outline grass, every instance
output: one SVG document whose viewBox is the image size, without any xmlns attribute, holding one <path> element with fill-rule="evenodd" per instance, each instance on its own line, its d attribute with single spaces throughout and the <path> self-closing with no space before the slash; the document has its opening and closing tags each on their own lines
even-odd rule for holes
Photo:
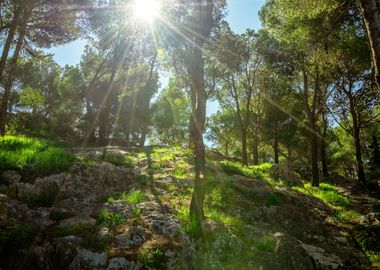
<svg viewBox="0 0 380 270">
<path fill-rule="evenodd" d="M 36 236 L 38 231 L 37 228 L 14 219 L 10 219 L 5 226 L 0 229 L 0 245 L 4 251 L 8 249 L 10 250 L 15 249 L 26 247 L 30 245 L 33 241 Z"/>
<path fill-rule="evenodd" d="M 0 137 L 0 171 L 11 170 L 17 170 L 25 175 L 42 176 L 51 174 L 67 170 L 75 160 L 74 154 L 67 152 L 58 144 L 50 141 L 24 137 L 12 136 Z"/>
<path fill-rule="evenodd" d="M 320 199 L 327 204 L 333 208 L 337 210 L 342 210 L 349 206 L 350 203 L 349 198 L 341 194 L 337 191 L 336 187 L 330 184 L 325 183 L 321 183 L 319 188 L 317 187 L 312 187 L 310 183 L 308 183 L 303 186 L 295 187 L 293 187 L 293 189 L 311 195 Z"/>
<path fill-rule="evenodd" d="M 150 249 L 146 248 L 142 248 L 144 249 L 141 249 L 139 254 L 138 256 L 138 260 L 144 265 L 144 269 L 149 269 L 147 270 L 154 269 L 161 269 L 164 265 L 164 258 L 163 253 L 160 248 Z"/>
<path fill-rule="evenodd" d="M 119 156 L 105 155 L 104 159 L 103 159 L 104 161 L 109 162 L 117 166 L 125 166 L 131 168 L 133 168 L 135 165 L 138 159 L 132 156 Z"/>
<path fill-rule="evenodd" d="M 115 213 L 109 211 L 105 209 L 103 209 L 100 213 L 97 219 L 97 225 L 107 226 L 114 227 L 117 225 L 124 223 L 126 220 L 122 215 Z"/>
<path fill-rule="evenodd" d="M 74 223 L 76 224 L 71 224 L 63 227 L 59 227 L 57 231 L 57 235 L 60 237 L 70 236 L 71 235 L 82 236 L 86 235 L 89 231 L 93 229 L 94 227 L 93 225 L 80 223 Z"/>
<path fill-rule="evenodd" d="M 127 193 L 123 192 L 110 195 L 107 197 L 107 201 L 108 203 L 112 203 L 116 201 L 120 200 L 131 205 L 136 205 L 146 200 L 145 197 L 144 193 L 140 190 L 138 189 L 132 189 Z"/>
</svg>

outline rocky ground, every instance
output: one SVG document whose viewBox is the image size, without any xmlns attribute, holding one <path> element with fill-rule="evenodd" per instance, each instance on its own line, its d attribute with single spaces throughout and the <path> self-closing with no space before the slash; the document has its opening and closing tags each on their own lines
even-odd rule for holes
<svg viewBox="0 0 380 270">
<path fill-rule="evenodd" d="M 191 237 L 194 229 L 188 219 L 188 208 L 191 197 L 193 175 L 189 152 L 182 149 L 159 149 L 147 148 L 143 150 L 114 147 L 110 148 L 70 148 L 79 158 L 68 172 L 37 179 L 32 183 L 25 183 L 17 172 L 6 172 L 7 183 L 0 186 L 0 269 L 207 269 L 368 269 L 376 267 L 374 261 L 379 257 L 380 229 L 379 220 L 380 200 L 362 194 L 352 195 L 348 185 L 338 186 L 338 192 L 350 200 L 344 213 L 358 213 L 345 222 L 337 219 L 337 209 L 318 198 L 300 190 L 294 189 L 281 182 L 272 181 L 268 176 L 255 178 L 238 175 L 228 175 L 221 168 L 214 154 L 211 159 L 207 195 L 205 207 L 207 218 L 203 225 L 204 241 L 195 240 Z"/>
</svg>

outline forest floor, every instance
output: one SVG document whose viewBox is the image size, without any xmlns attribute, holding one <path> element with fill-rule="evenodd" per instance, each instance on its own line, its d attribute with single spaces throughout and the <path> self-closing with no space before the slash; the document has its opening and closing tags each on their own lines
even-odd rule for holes
<svg viewBox="0 0 380 270">
<path fill-rule="evenodd" d="M 350 184 L 346 183 L 335 185 L 324 183 L 318 189 L 306 184 L 291 187 L 285 181 L 271 179 L 271 164 L 252 167 L 243 167 L 236 163 L 226 161 L 216 153 L 208 153 L 207 192 L 205 204 L 206 221 L 201 225 L 204 233 L 202 240 L 195 240 L 194 235 L 196 229 L 189 219 L 189 206 L 192 190 L 193 168 L 191 164 L 191 151 L 179 148 L 155 148 L 135 149 L 119 147 L 102 148 L 70 148 L 76 159 L 67 171 L 38 178 L 32 180 L 19 171 L 11 170 L 4 172 L 0 189 L 0 269 L 241 269 L 380 269 L 380 227 L 379 223 L 380 201 L 366 194 L 352 194 Z"/>
</svg>

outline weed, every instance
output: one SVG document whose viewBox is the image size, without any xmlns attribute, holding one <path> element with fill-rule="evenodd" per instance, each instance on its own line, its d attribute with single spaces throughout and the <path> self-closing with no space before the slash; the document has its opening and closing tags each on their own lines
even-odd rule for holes
<svg viewBox="0 0 380 270">
<path fill-rule="evenodd" d="M 253 243 L 256 248 L 261 251 L 268 252 L 273 252 L 275 249 L 276 245 L 276 241 L 272 236 L 268 235 L 265 236 L 260 238 L 259 238 Z"/>
<path fill-rule="evenodd" d="M 115 213 L 113 213 L 105 209 L 103 209 L 100 213 L 97 220 L 97 224 L 100 225 L 110 226 L 113 227 L 124 222 L 125 222 L 125 218 L 119 214 Z"/>
<path fill-rule="evenodd" d="M 164 260 L 163 254 L 160 248 L 152 249 L 145 248 L 141 249 L 139 254 L 138 256 L 138 260 L 144 265 L 145 269 L 161 269 L 163 265 L 163 258 Z"/>
<path fill-rule="evenodd" d="M 132 217 L 135 218 L 139 218 L 141 216 L 142 210 L 141 208 L 134 208 L 132 213 Z"/>
<path fill-rule="evenodd" d="M 0 233 L 0 245 L 4 250 L 9 249 L 16 249 L 26 247 L 30 245 L 33 241 L 38 232 L 37 228 L 14 219 L 10 219 L 7 223 L 5 227 L 1 228 Z"/>
<path fill-rule="evenodd" d="M 131 205 L 136 205 L 140 203 L 145 201 L 145 197 L 144 193 L 140 190 L 136 189 L 131 189 L 126 196 L 126 202 Z"/>
<path fill-rule="evenodd" d="M 61 237 L 69 236 L 70 235 L 83 236 L 95 227 L 93 225 L 80 223 L 74 223 L 76 224 L 71 224 L 66 226 L 60 227 L 58 228 L 57 233 L 58 236 Z"/>
</svg>

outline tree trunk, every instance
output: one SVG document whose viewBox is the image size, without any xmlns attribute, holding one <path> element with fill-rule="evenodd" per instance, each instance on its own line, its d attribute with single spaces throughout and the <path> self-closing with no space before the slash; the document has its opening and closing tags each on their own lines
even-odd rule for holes
<svg viewBox="0 0 380 270">
<path fill-rule="evenodd" d="M 144 147 L 145 146 L 147 131 L 147 124 L 148 123 L 144 122 L 142 128 L 140 140 L 140 147 Z"/>
<path fill-rule="evenodd" d="M 190 216 L 192 221 L 199 227 L 204 217 L 204 211 L 203 207 L 205 196 L 205 185 L 204 187 L 206 166 L 205 155 L 205 148 L 203 140 L 203 136 L 206 116 L 206 95 L 204 79 L 204 60 L 202 55 L 202 51 L 197 48 L 195 48 L 193 52 L 193 64 L 191 74 L 192 89 L 195 93 L 196 99 L 191 99 L 197 102 L 192 106 L 195 110 L 192 115 L 193 125 L 192 124 L 193 130 L 191 131 L 192 141 L 194 144 L 194 148 L 195 168 L 196 176 L 194 184 L 194 188 L 190 208 Z"/>
<path fill-rule="evenodd" d="M 15 50 L 10 64 L 10 69 L 8 77 L 4 87 L 4 91 L 2 99 L 1 109 L 0 116 L 0 135 L 4 136 L 5 134 L 5 130 L 9 100 L 12 88 L 12 85 L 16 75 L 17 69 L 17 63 L 24 41 L 26 30 L 27 23 L 26 20 L 27 15 L 25 13 L 24 23 L 20 26 L 19 31 L 19 35 Z"/>
<path fill-rule="evenodd" d="M 329 174 L 328 173 L 328 168 L 327 159 L 326 148 L 325 137 L 323 137 L 321 141 L 321 157 L 322 171 L 323 177 L 324 179 L 328 178 Z"/>
<path fill-rule="evenodd" d="M 252 148 L 253 158 L 253 165 L 259 165 L 259 161 L 258 146 L 258 138 L 256 130 L 253 134 Z"/>
<path fill-rule="evenodd" d="M 244 128 L 242 128 L 241 133 L 242 152 L 242 163 L 247 166 L 248 165 L 248 161 L 247 144 L 247 130 Z"/>
<path fill-rule="evenodd" d="M 379 94 L 380 92 L 380 11 L 376 0 L 359 0 L 359 5 L 363 15 L 368 37 L 375 74 L 375 79 L 378 89 Z"/>
<path fill-rule="evenodd" d="M 2 76 L 5 69 L 6 63 L 13 40 L 15 35 L 19 20 L 19 12 L 20 12 L 19 8 L 16 8 L 15 11 L 14 17 L 11 24 L 4 46 L 2 50 L 2 55 L 0 61 L 0 84 L 2 81 L 3 76 Z"/>
<path fill-rule="evenodd" d="M 357 169 L 358 179 L 361 184 L 366 184 L 366 180 L 365 176 L 364 167 L 362 159 L 361 147 L 360 128 L 359 118 L 355 107 L 354 98 L 351 93 L 350 91 L 348 94 L 350 106 L 350 112 L 352 117 L 353 125 L 353 132 L 355 144 L 355 153 L 357 164 Z"/>
<path fill-rule="evenodd" d="M 99 120 L 99 138 L 98 145 L 101 146 L 105 146 L 107 143 L 106 137 L 108 136 L 109 116 L 111 112 L 110 97 L 113 90 L 113 86 L 117 70 L 116 68 L 112 71 L 111 75 L 107 89 L 104 98 L 100 107 L 100 111 L 97 117 L 96 121 Z"/>
<path fill-rule="evenodd" d="M 326 112 L 324 112 L 322 116 L 323 121 L 323 127 L 321 139 L 320 144 L 321 144 L 320 151 L 322 167 L 322 171 L 323 177 L 324 179 L 328 178 L 329 174 L 328 173 L 328 163 L 326 150 L 327 148 L 326 141 L 327 143 L 327 138 L 328 122 L 326 114 Z"/>
<path fill-rule="evenodd" d="M 274 160 L 275 164 L 279 164 L 279 151 L 278 134 L 278 123 L 279 122 L 275 121 L 274 128 Z"/>
<path fill-rule="evenodd" d="M 318 138 L 316 124 L 314 120 L 311 120 L 310 125 L 310 134 L 311 155 L 312 175 L 312 185 L 316 187 L 319 187 L 319 176 L 318 157 Z"/>
</svg>

